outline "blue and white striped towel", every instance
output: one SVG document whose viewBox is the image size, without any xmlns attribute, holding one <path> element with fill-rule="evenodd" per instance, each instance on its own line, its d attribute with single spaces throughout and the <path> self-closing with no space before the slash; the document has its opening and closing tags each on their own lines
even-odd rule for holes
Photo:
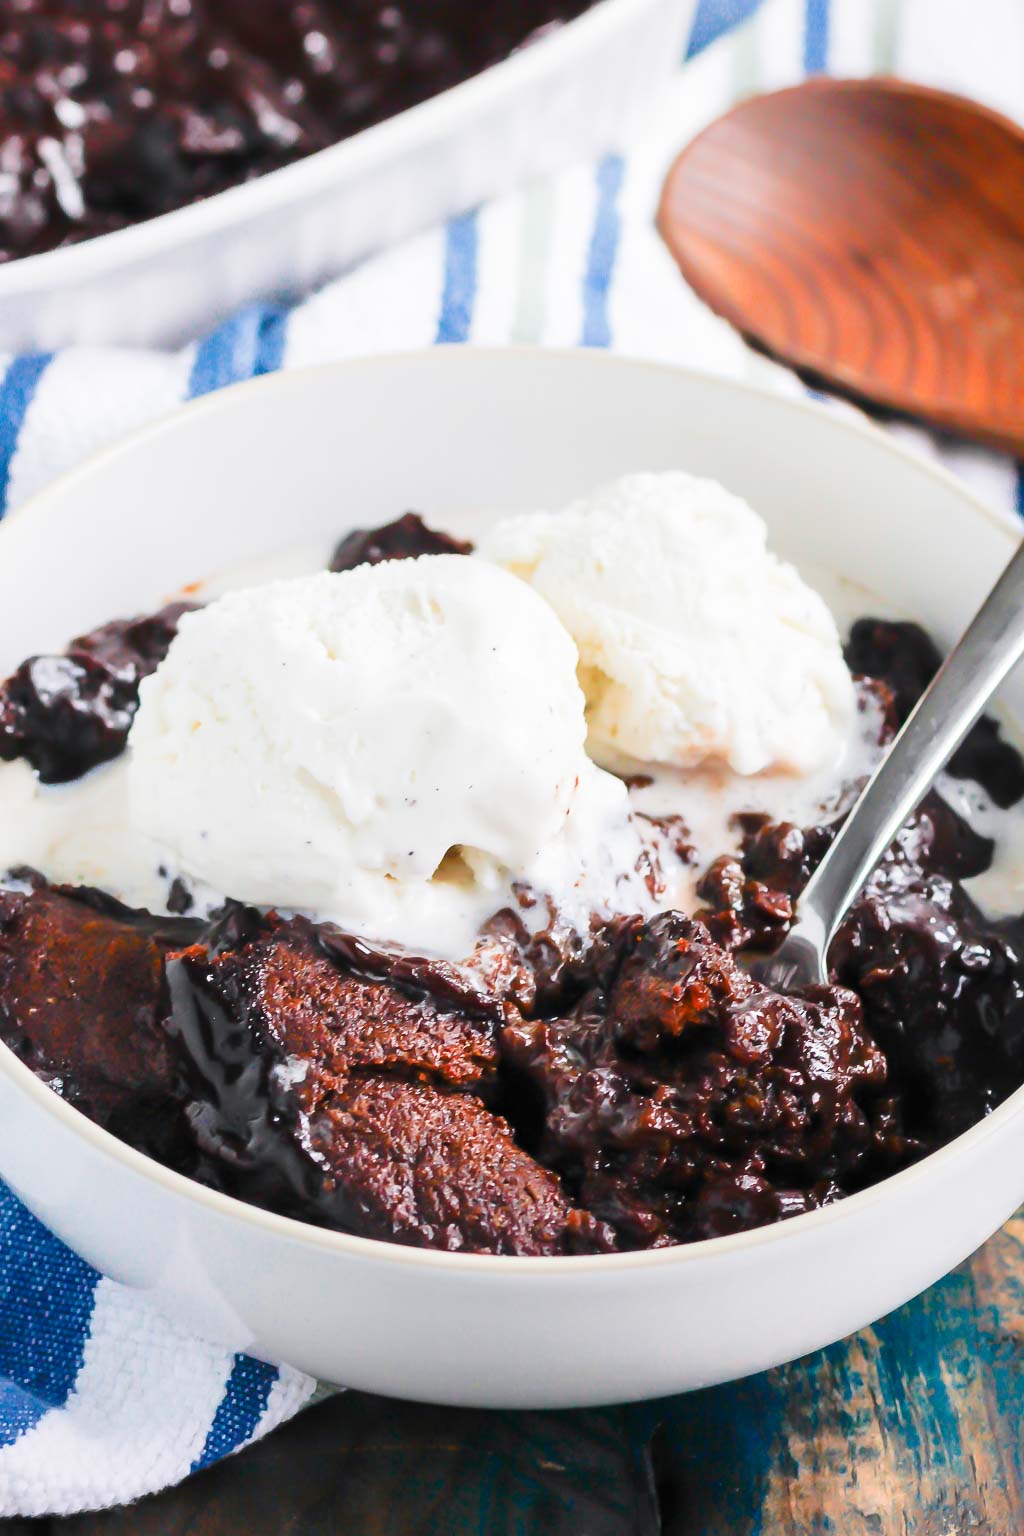
<svg viewBox="0 0 1024 1536">
<path fill-rule="evenodd" d="M 686 289 L 651 226 L 660 181 L 675 150 L 737 98 L 823 70 L 841 74 L 894 72 L 968 93 L 1024 120 L 1024 5 L 1014 0 L 780 0 L 701 0 L 690 51 L 695 57 L 633 151 L 534 185 L 390 251 L 332 285 L 289 314 L 257 306 L 237 315 L 201 343 L 172 354 L 80 348 L 54 355 L 0 359 L 0 516 L 89 453 L 184 400 L 256 374 L 350 355 L 445 342 L 526 342 L 613 347 L 638 355 L 702 364 L 720 373 L 763 379 L 793 393 L 803 389 L 791 374 L 754 355 Z M 309 1401 L 317 1384 L 293 1370 L 272 1368 L 190 1337 L 138 1295 L 96 1274 L 53 1238 L 0 1185 L 0 1515 L 66 1512 L 128 1501 L 177 1480 L 265 1433 Z M 935 442 L 922 430 L 903 425 L 892 430 L 963 475 L 992 503 L 1021 508 L 1021 483 L 1015 463 L 992 453 Z"/>
</svg>

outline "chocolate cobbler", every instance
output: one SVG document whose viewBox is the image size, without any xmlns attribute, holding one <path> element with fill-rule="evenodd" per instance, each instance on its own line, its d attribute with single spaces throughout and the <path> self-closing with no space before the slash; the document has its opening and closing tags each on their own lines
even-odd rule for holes
<svg viewBox="0 0 1024 1536">
<path fill-rule="evenodd" d="M 425 100 L 489 67 L 543 32 L 586 11 L 591 0 L 245 0 L 5 0 L 0 16 L 0 260 L 10 260 L 111 231 L 183 206 L 297 160 Z"/>
<path fill-rule="evenodd" d="M 831 841 L 843 812 L 806 827 L 743 815 L 736 847 L 698 872 L 698 910 L 596 919 L 582 936 L 557 920 L 525 922 L 527 901 L 494 914 L 471 966 L 423 957 L 312 920 L 225 901 L 209 915 L 194 915 L 188 889 L 171 892 L 168 916 L 130 908 L 97 889 L 53 884 L 31 869 L 13 869 L 0 892 L 0 1037 L 60 1096 L 114 1134 L 173 1169 L 246 1201 L 332 1229 L 431 1248 L 514 1255 L 602 1253 L 673 1245 L 748 1229 L 829 1204 L 915 1162 L 979 1120 L 1024 1081 L 1024 919 L 986 916 L 964 885 L 991 865 L 994 844 L 934 791 L 906 825 L 843 924 L 831 952 L 833 984 L 783 996 L 766 990 L 743 968 L 745 955 L 770 950 L 787 931 L 800 891 Z M 185 605 L 175 604 L 147 618 L 112 623 L 72 642 L 65 655 L 30 658 L 0 688 L 0 758 L 25 760 L 45 783 L 71 782 L 124 750 L 141 682 L 168 650 Z M 865 618 L 852 625 L 845 654 L 874 732 L 889 741 L 938 667 L 939 653 L 917 625 Z M 1024 762 L 991 720 L 981 722 L 949 769 L 1003 808 L 1024 796 Z M 350 534 L 336 549 L 331 569 L 471 548 L 407 514 L 389 526 Z M 681 824 L 666 830 L 681 862 L 693 857 Z"/>
</svg>

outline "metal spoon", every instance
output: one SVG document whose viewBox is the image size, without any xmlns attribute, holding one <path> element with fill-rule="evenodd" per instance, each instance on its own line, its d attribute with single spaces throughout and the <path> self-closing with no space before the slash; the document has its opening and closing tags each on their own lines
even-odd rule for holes
<svg viewBox="0 0 1024 1536">
<path fill-rule="evenodd" d="M 959 642 L 932 681 L 859 796 L 841 830 L 800 896 L 797 919 L 778 951 L 752 966 L 757 980 L 777 991 L 828 982 L 827 954 L 832 939 L 847 910 L 908 816 L 914 811 L 935 778 L 981 714 L 990 697 L 1024 655 L 1024 547 L 1022 543 Z"/>
</svg>

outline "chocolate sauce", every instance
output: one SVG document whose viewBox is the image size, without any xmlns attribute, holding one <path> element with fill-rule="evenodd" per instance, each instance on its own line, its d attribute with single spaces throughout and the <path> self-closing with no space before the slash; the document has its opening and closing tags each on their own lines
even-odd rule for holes
<svg viewBox="0 0 1024 1536">
<path fill-rule="evenodd" d="M 167 1030 L 187 1063 L 190 1124 L 200 1158 L 196 1173 L 204 1182 L 277 1211 L 344 1230 L 350 1227 L 354 1216 L 344 1195 L 338 1197 L 301 1121 L 300 1108 L 284 1072 L 284 1053 L 272 1050 L 250 1030 L 245 1020 L 233 1015 L 218 996 L 203 958 L 188 955 L 172 959 L 166 968 L 169 999 Z"/>
<path fill-rule="evenodd" d="M 29 657 L 0 687 L 0 759 L 10 761 L 23 756 L 37 771 L 43 784 L 69 781 L 122 753 L 138 706 L 140 684 L 161 662 L 176 634 L 180 618 L 197 605 L 178 601 L 147 617 L 112 622 L 71 642 L 65 654 Z"/>
<path fill-rule="evenodd" d="M 455 85 L 500 60 L 548 27 L 580 15 L 592 0 L 205 0 L 8 0 L 0 16 L 0 260 L 18 258 L 129 225 L 190 203 L 311 154 Z"/>
<path fill-rule="evenodd" d="M 844 654 L 851 671 L 885 683 L 893 700 L 895 725 L 902 724 L 938 670 L 942 659 L 937 646 L 921 627 L 913 623 L 862 618 L 853 624 Z M 1005 809 L 1024 798 L 1024 762 L 1017 750 L 1003 740 L 992 718 L 984 717 L 975 725 L 946 768 L 953 777 L 971 779 L 980 784 L 996 805 Z"/>
<path fill-rule="evenodd" d="M 470 554 L 473 548 L 471 544 L 429 527 L 416 512 L 407 512 L 392 522 L 379 528 L 354 530 L 338 544 L 329 567 L 332 572 L 341 572 L 365 564 L 373 565 L 388 561 L 434 554 Z"/>
<path fill-rule="evenodd" d="M 844 988 L 817 987 L 785 998 L 758 986 L 697 922 L 672 911 L 632 926 L 608 984 L 594 990 L 566 1017 L 520 1021 L 503 1031 L 502 1051 L 540 1097 L 543 1119 L 536 1155 L 560 1171 L 580 1204 L 613 1227 L 622 1247 L 659 1246 L 723 1234 L 821 1205 L 906 1160 L 911 1150 L 888 1091 L 886 1058 L 865 1029 L 860 1000 Z"/>
</svg>

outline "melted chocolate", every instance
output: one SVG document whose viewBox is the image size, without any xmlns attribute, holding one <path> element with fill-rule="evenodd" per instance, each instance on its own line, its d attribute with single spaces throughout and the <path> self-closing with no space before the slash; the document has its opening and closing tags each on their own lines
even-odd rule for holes
<svg viewBox="0 0 1024 1536">
<path fill-rule="evenodd" d="M 16 258 L 123 227 L 190 203 L 310 154 L 463 81 L 514 51 L 543 29 L 581 14 L 594 0 L 319 0 L 13 0 L 0 14 L 0 139 L 4 181 L 0 194 L 0 260 Z"/>
<path fill-rule="evenodd" d="M 430 554 L 470 554 L 473 545 L 431 528 L 415 512 L 407 512 L 396 520 L 379 528 L 355 530 L 343 539 L 336 548 L 329 567 L 331 571 L 340 572 L 365 564 L 375 564 L 398 559 L 413 558 Z"/>
<path fill-rule="evenodd" d="M 543 1125 L 537 1148 L 541 1160 L 560 1170 L 582 1205 L 614 1228 L 623 1246 L 661 1246 L 737 1230 L 817 1206 L 906 1159 L 909 1149 L 888 1091 L 886 1058 L 864 1028 L 860 1001 L 847 989 L 819 987 L 785 998 L 759 987 L 711 937 L 701 924 L 668 912 L 645 924 L 637 921 L 621 947 L 619 962 L 607 985 L 589 993 L 568 1017 L 523 1021 L 503 1031 L 502 1048 L 541 1098 Z"/>
<path fill-rule="evenodd" d="M 22 756 L 33 765 L 43 783 L 65 782 L 122 753 L 137 709 L 140 682 L 154 671 L 167 653 L 182 615 L 196 606 L 178 601 L 147 617 L 112 622 L 72 641 L 65 654 L 35 656 L 25 661 L 0 687 L 0 759 L 9 761 Z"/>
<path fill-rule="evenodd" d="M 901 725 L 937 672 L 942 660 L 939 650 L 924 630 L 914 623 L 863 618 L 854 623 L 845 650 L 846 662 L 854 674 L 862 674 L 885 684 L 893 702 L 893 723 Z M 1024 797 L 1024 761 L 1014 747 L 1002 740 L 995 721 L 985 716 L 975 725 L 946 767 L 951 776 L 973 780 L 981 784 L 996 805 L 1006 809 Z"/>
</svg>

